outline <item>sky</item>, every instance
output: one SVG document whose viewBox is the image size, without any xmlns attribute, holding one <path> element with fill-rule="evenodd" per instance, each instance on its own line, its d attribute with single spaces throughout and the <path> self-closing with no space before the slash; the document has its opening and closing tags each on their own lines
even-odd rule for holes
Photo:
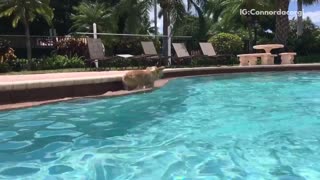
<svg viewBox="0 0 320 180">
<path fill-rule="evenodd" d="M 320 26 L 320 3 L 315 3 L 314 5 L 304 6 L 304 18 L 309 17 L 310 17 L 313 22 L 319 26 Z M 292 0 L 289 7 L 289 10 L 297 10 L 297 0 Z M 292 16 L 289 18 L 293 18 Z"/>
<path fill-rule="evenodd" d="M 319 26 L 320 26 L 320 1 L 319 3 L 315 3 L 314 5 L 305 6 L 303 7 L 304 11 L 304 18 L 309 17 L 310 17 L 313 22 Z M 294 11 L 298 10 L 297 9 L 297 0 L 291 0 L 290 7 L 289 5 L 289 10 Z M 163 23 L 162 22 L 162 17 L 160 20 L 158 17 L 158 23 L 159 32 L 162 32 Z M 150 11 L 150 18 L 152 21 L 153 23 L 154 17 L 153 7 Z M 294 16 L 289 16 L 290 19 L 294 18 Z M 160 8 L 158 5 L 158 12 Z M 185 1 L 187 0 L 183 0 Z"/>
</svg>

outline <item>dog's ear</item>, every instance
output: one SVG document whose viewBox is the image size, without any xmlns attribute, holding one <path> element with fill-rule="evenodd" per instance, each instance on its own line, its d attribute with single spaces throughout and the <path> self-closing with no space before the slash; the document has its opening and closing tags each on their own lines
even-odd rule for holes
<svg viewBox="0 0 320 180">
<path fill-rule="evenodd" d="M 157 72 L 158 77 L 160 77 L 164 74 L 163 73 L 162 71 L 166 68 L 163 66 L 162 67 L 158 67 L 156 70 L 156 74 Z"/>
</svg>

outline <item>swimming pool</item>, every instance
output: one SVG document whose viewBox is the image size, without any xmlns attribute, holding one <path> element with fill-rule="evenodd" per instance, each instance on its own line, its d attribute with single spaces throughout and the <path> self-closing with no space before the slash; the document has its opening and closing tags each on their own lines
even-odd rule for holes
<svg viewBox="0 0 320 180">
<path fill-rule="evenodd" d="M 290 72 L 288 73 L 262 73 L 221 75 L 205 77 L 183 78 L 170 81 L 168 85 L 151 93 L 106 99 L 84 99 L 32 108 L 5 112 L 0 112 L 0 179 L 141 179 L 303 179 L 320 179 L 320 72 Z"/>
</svg>

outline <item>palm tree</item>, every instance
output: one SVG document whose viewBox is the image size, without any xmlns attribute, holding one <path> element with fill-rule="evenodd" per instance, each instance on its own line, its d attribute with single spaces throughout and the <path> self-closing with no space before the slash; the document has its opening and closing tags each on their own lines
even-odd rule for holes
<svg viewBox="0 0 320 180">
<path fill-rule="evenodd" d="M 8 0 L 4 1 L 1 1 L 0 6 L 0 17 L 13 17 L 12 24 L 13 28 L 17 27 L 18 23 L 21 21 L 23 24 L 25 29 L 26 41 L 27 53 L 27 57 L 29 60 L 32 58 L 31 39 L 30 34 L 29 23 L 33 21 L 36 17 L 38 15 L 42 16 L 47 22 L 49 24 L 51 24 L 51 20 L 53 19 L 53 10 L 50 8 L 49 3 L 50 5 L 50 0 Z"/>
<path fill-rule="evenodd" d="M 277 14 L 276 17 L 276 25 L 275 36 L 275 40 L 279 43 L 286 45 L 287 45 L 288 34 L 289 30 L 289 21 L 288 14 Z M 275 9 L 278 11 L 288 11 L 289 7 L 290 0 L 275 0 Z"/>
<path fill-rule="evenodd" d="M 168 36 L 172 36 L 169 34 L 169 30 L 170 26 L 174 24 L 175 22 L 180 20 L 183 19 L 184 15 L 186 15 L 186 9 L 183 0 L 158 0 L 159 5 L 160 3 L 161 10 L 159 13 L 159 17 L 163 16 L 163 35 L 165 36 L 163 40 L 163 52 L 166 56 L 170 46 L 169 46 L 168 42 Z M 187 9 L 188 11 L 193 7 L 196 11 L 200 19 L 204 19 L 202 11 L 201 7 L 204 7 L 206 0 L 187 0 Z M 204 20 L 202 22 L 202 25 L 204 21 L 205 22 Z"/>
<path fill-rule="evenodd" d="M 112 9 L 107 6 L 106 4 L 97 2 L 94 3 L 86 1 L 82 1 L 78 6 L 72 7 L 75 12 L 74 14 L 71 14 L 71 20 L 73 21 L 73 25 L 71 26 L 71 30 L 79 31 L 92 32 L 93 24 L 94 23 L 98 24 L 97 25 L 98 32 L 105 31 L 112 31 L 114 28 L 114 24 L 112 20 Z"/>
<path fill-rule="evenodd" d="M 303 12 L 303 4 L 306 5 L 311 5 L 316 2 L 319 2 L 319 0 L 297 0 L 298 13 L 299 12 L 302 14 L 298 14 L 297 21 L 297 35 L 300 36 L 302 35 L 303 31 L 303 14 L 300 12 Z"/>
<path fill-rule="evenodd" d="M 151 25 L 145 22 L 149 20 L 149 9 L 152 5 L 152 1 L 148 0 L 123 0 L 118 3 L 115 7 L 114 16 L 116 17 L 118 26 L 118 33 L 148 33 L 150 28 L 149 25 Z"/>
<path fill-rule="evenodd" d="M 169 29 L 172 23 L 177 20 L 181 19 L 185 13 L 185 9 L 184 4 L 182 0 L 173 0 L 175 1 L 167 0 L 161 0 L 157 2 L 159 2 L 161 9 L 159 13 L 159 17 L 163 16 L 163 35 L 165 36 L 163 39 L 163 54 L 167 55 L 170 47 L 168 43 L 168 36 L 170 36 L 169 31 Z"/>
<path fill-rule="evenodd" d="M 275 38 L 277 42 L 282 44 L 286 45 L 287 43 L 289 28 L 289 19 L 287 14 L 285 15 L 277 15 L 276 18 L 276 31 Z M 290 0 L 275 0 L 275 4 L 276 10 L 288 11 L 289 7 Z M 301 10 L 302 12 L 302 5 L 303 3 L 308 4 L 312 4 L 318 1 L 319 0 L 298 0 L 298 10 Z M 298 34 L 300 34 L 303 27 L 302 26 L 302 17 L 301 17 L 297 19 L 299 22 L 297 23 L 299 27 L 297 31 L 299 31 Z"/>
<path fill-rule="evenodd" d="M 221 16 L 225 10 L 226 7 L 224 3 L 225 0 L 208 0 L 204 8 L 204 11 L 206 15 L 207 16 L 215 23 L 217 23 L 221 17 Z"/>
</svg>

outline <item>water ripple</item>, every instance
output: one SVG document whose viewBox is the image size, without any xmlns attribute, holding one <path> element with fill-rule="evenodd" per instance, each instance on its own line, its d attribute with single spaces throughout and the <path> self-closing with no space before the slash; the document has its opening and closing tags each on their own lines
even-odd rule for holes
<svg viewBox="0 0 320 180">
<path fill-rule="evenodd" d="M 43 106 L 0 113 L 0 179 L 163 179 L 277 179 L 281 180 L 296 179 L 320 180 L 320 122 L 320 72 L 295 72 L 293 73 L 257 73 L 226 75 L 198 78 L 184 78 L 171 81 L 167 86 L 150 93 L 121 97 L 102 99 L 84 99 Z"/>
</svg>

